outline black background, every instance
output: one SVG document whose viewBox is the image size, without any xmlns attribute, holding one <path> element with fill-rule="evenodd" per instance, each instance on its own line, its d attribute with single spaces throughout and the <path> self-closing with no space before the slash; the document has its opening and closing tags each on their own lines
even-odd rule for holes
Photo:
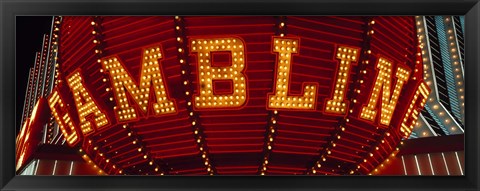
<svg viewBox="0 0 480 191">
<path fill-rule="evenodd" d="M 20 124 L 23 113 L 23 109 L 30 68 L 34 66 L 35 56 L 36 52 L 41 52 L 43 37 L 44 33 L 49 35 L 53 16 L 16 16 L 16 48 L 15 46 L 16 56 L 16 118 L 17 123 L 16 128 L 17 135 L 22 124 Z"/>
</svg>

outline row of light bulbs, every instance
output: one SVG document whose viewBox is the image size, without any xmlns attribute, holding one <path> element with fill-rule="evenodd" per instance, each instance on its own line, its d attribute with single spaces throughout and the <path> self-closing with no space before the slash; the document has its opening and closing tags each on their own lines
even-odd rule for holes
<svg viewBox="0 0 480 191">
<path fill-rule="evenodd" d="M 370 98 L 369 104 L 363 107 L 360 114 L 360 118 L 372 120 L 375 115 L 374 107 L 376 108 L 380 88 L 382 88 L 382 85 L 389 85 L 386 87 L 390 87 L 390 84 L 384 84 L 386 80 L 388 83 L 390 78 L 386 79 L 387 75 L 392 72 L 392 63 L 387 60 L 383 58 L 379 58 L 377 63 L 378 73 L 377 79 L 374 86 L 372 95 Z M 367 72 L 366 68 L 369 63 L 371 56 L 370 43 L 371 39 L 374 34 L 374 30 L 373 28 L 376 22 L 372 17 L 368 22 L 366 33 L 366 40 L 364 40 L 364 49 L 368 50 L 361 56 L 365 59 L 361 63 L 359 70 L 360 71 L 357 83 L 358 88 L 353 89 L 355 94 L 360 97 L 360 91 L 357 91 L 361 89 L 364 81 L 363 78 L 367 77 Z M 366 151 L 365 156 L 357 160 L 355 164 L 350 165 L 346 171 L 350 174 L 359 174 L 359 172 L 365 164 L 375 160 L 373 152 L 379 149 L 380 144 L 388 143 L 383 139 L 385 136 L 389 137 L 390 133 L 384 128 L 376 127 L 377 131 L 379 131 L 381 141 L 376 142 L 376 144 L 371 146 L 369 151 L 365 150 L 365 146 L 361 146 L 361 149 Z M 385 98 L 390 98 L 390 88 L 385 88 L 387 89 L 383 89 L 383 93 L 388 95 L 382 95 L 382 102 L 386 102 Z M 385 108 L 382 107 L 382 114 L 386 112 Z M 356 103 L 356 99 L 354 98 L 352 103 Z M 389 107 L 388 110 L 393 110 L 393 108 Z M 384 119 L 384 116 L 382 115 L 380 119 Z M 351 109 L 349 113 L 354 113 Z M 365 69 L 361 70 L 362 65 Z M 359 76 L 363 74 L 364 77 Z M 369 112 L 365 111 L 369 110 Z"/>
<path fill-rule="evenodd" d="M 46 87 L 44 89 L 44 97 L 46 97 L 50 94 L 53 89 L 54 84 L 50 83 L 56 81 L 57 71 L 58 73 L 58 67 L 57 69 L 59 59 L 58 58 L 58 41 L 59 43 L 58 36 L 60 31 L 59 29 L 61 22 L 62 18 L 58 16 L 54 16 L 53 19 L 54 19 L 54 23 L 52 28 L 52 32 L 51 39 L 50 49 L 47 72 L 45 82 Z M 55 120 L 54 116 L 51 116 L 50 120 L 47 126 L 48 131 L 49 141 L 52 139 Z M 53 75 L 51 74 L 53 71 Z"/>
<path fill-rule="evenodd" d="M 408 138 L 412 131 L 415 124 L 417 124 L 418 116 L 418 110 L 423 108 L 426 102 L 429 91 L 426 86 L 426 83 L 422 82 L 419 86 L 417 90 L 414 94 L 414 96 L 411 102 L 408 107 L 407 112 L 405 115 L 400 127 L 400 130 L 404 138 Z M 388 157 L 369 173 L 368 175 L 378 174 L 380 169 L 384 168 L 391 160 L 395 157 L 399 150 L 401 145 L 403 145 L 403 141 L 401 141 L 400 145 L 397 146 L 395 150 L 391 153 L 389 157 Z M 397 70 L 397 75 L 398 79 L 408 79 L 409 71 L 403 69 L 403 75 L 399 75 Z M 424 48 L 421 42 L 421 38 L 419 36 L 419 42 L 418 44 L 419 48 Z M 419 97 L 421 97 L 420 105 L 416 104 Z M 389 140 L 383 139 L 382 144 Z M 421 53 L 419 52 L 417 56 L 421 58 Z M 389 131 L 384 135 L 390 136 Z M 415 64 L 421 64 L 418 60 Z M 412 113 L 413 113 L 412 118 L 409 118 Z M 417 26 L 421 24 L 417 22 Z M 419 70 L 415 69 L 415 72 Z M 415 81 L 415 77 L 411 77 L 414 79 Z M 378 151 L 378 146 L 376 148 Z"/>
<path fill-rule="evenodd" d="M 185 42 L 186 37 L 183 17 L 175 16 L 176 33 L 177 37 L 178 55 L 179 60 L 182 70 L 182 77 L 184 81 L 186 99 L 187 101 L 187 109 L 189 113 L 195 140 L 205 169 L 209 175 L 214 175 L 216 172 L 216 170 L 212 163 L 208 149 L 206 145 L 205 137 L 203 133 L 203 129 L 200 123 L 198 123 L 198 113 L 193 109 L 194 105 L 193 106 L 190 94 L 194 90 L 190 79 L 190 70 L 189 66 L 186 61 L 188 57 L 188 53 L 182 50 L 186 49 L 186 40 Z M 224 100 L 225 97 L 218 97 L 212 96 L 211 91 L 206 96 L 200 96 L 196 96 L 195 101 L 196 107 L 202 106 L 207 107 L 209 106 L 203 98 L 208 97 L 205 99 L 209 100 L 213 99 L 219 101 L 214 101 L 213 103 L 221 104 L 220 100 Z M 215 43 L 232 43 L 234 39 L 219 39 L 211 42 L 210 44 Z M 211 71 L 212 67 L 208 64 L 203 64 L 203 66 L 206 71 Z M 212 82 L 210 81 L 206 84 L 211 85 L 202 91 L 205 91 L 211 90 Z M 199 51 L 204 56 L 211 53 L 209 51 L 205 52 Z M 233 52 L 238 55 L 243 55 L 243 51 Z M 233 68 L 229 68 L 237 72 L 238 66 Z M 237 91 L 236 97 L 240 95 L 245 96 Z M 198 45 L 204 41 L 198 40 Z M 229 100 L 234 100 L 234 98 L 229 98 L 225 98 Z M 206 42 L 203 44 L 207 44 L 210 42 Z M 208 102 L 211 106 L 212 102 Z M 210 76 L 209 79 L 214 78 Z M 216 72 L 222 72 L 217 70 Z M 203 95 L 207 93 L 203 92 Z M 207 83 L 203 81 L 202 83 Z M 246 89 L 241 89 L 244 91 Z M 192 41 L 192 43 L 196 41 Z M 197 47 L 200 48 L 201 46 Z"/>
<path fill-rule="evenodd" d="M 432 82 L 434 77 L 434 72 L 433 68 L 429 66 L 431 62 L 427 56 L 429 51 L 426 46 L 427 42 L 427 37 L 426 39 L 427 32 L 424 28 L 424 18 L 426 17 L 420 16 L 416 16 L 417 25 L 418 37 L 420 41 L 420 46 L 423 57 L 424 71 L 424 79 L 426 83 L 432 90 L 437 89 Z M 445 125 L 452 125 L 449 130 L 452 132 L 456 132 L 460 131 L 451 120 L 445 113 L 447 112 L 444 107 L 439 106 L 439 102 L 437 98 L 435 92 L 429 95 L 428 101 L 432 108 L 435 115 L 445 122 Z M 461 87 L 456 93 L 461 93 L 465 91 Z M 460 103 L 461 107 L 462 107 L 461 111 L 464 111 L 464 103 Z M 447 23 L 451 21 L 448 16 L 445 20 Z M 456 45 L 450 42 L 450 46 Z M 457 79 L 462 76 L 456 76 Z M 460 99 L 461 102 L 464 99 Z M 456 71 L 460 69 L 457 68 Z M 454 64 L 455 66 L 455 61 Z"/>
<path fill-rule="evenodd" d="M 455 24 L 453 22 L 450 16 L 445 18 L 446 24 L 448 28 L 447 32 L 448 36 L 448 43 L 450 47 L 450 55 L 453 63 L 454 73 L 456 84 L 457 93 L 459 98 L 459 103 L 461 107 L 460 112 L 463 117 L 464 113 L 464 107 L 465 99 L 464 101 L 465 94 L 463 90 L 464 89 L 463 78 L 462 67 L 460 63 L 462 62 L 459 57 L 460 51 L 457 49 L 459 48 L 456 43 L 456 36 L 455 38 L 456 33 L 453 28 Z M 462 120 L 464 119 L 459 119 Z"/>
<path fill-rule="evenodd" d="M 42 52 L 40 53 L 41 57 L 39 64 L 39 74 L 43 74 L 41 75 L 39 75 L 39 79 L 37 79 L 39 82 L 36 89 L 40 89 L 42 87 L 45 80 L 45 76 L 43 75 L 45 71 L 43 71 L 47 68 L 46 65 L 48 61 L 46 58 L 47 58 L 47 54 L 49 43 L 49 35 L 47 34 L 45 34 L 43 38 L 43 43 Z M 36 98 L 37 102 L 43 94 L 44 93 L 40 91 L 35 95 L 37 96 Z"/>
<path fill-rule="evenodd" d="M 148 164 L 152 169 L 146 172 L 147 176 L 151 171 L 155 174 L 164 175 L 165 173 L 163 169 L 157 163 L 155 159 L 151 157 L 143 145 L 141 140 L 127 124 L 123 124 L 122 127 L 128 131 L 127 135 L 136 138 L 132 143 L 140 148 L 136 149 L 144 161 L 148 161 Z M 150 81 L 153 73 L 152 66 L 157 65 L 157 69 L 159 68 L 157 59 L 161 59 L 161 52 L 159 47 L 153 47 L 145 50 L 143 55 L 144 61 L 142 65 L 143 72 L 148 74 L 146 75 L 141 75 L 149 77 L 140 81 L 141 84 L 150 86 Z M 100 17 L 95 17 L 91 24 L 93 27 L 92 34 L 95 38 L 93 42 L 96 46 L 95 53 L 98 59 L 97 62 L 103 62 L 100 60 L 103 56 L 103 45 L 101 22 L 102 21 Z M 108 63 L 116 66 L 116 70 L 111 69 L 112 65 L 108 65 L 108 68 L 104 65 L 102 71 L 110 71 L 110 74 L 118 73 L 112 77 L 114 80 L 123 77 L 129 78 L 127 81 L 135 85 L 125 72 L 125 70 L 117 58 L 109 59 Z M 119 110 L 118 115 L 122 115 L 124 117 L 136 117 L 135 110 L 131 108 L 124 110 Z M 144 97 L 145 87 L 140 89 L 136 89 L 135 93 L 140 94 L 140 97 L 148 99 L 148 95 Z M 113 164 L 112 168 L 116 169 L 116 173 L 119 174 L 125 173 L 124 170 Z M 154 82 L 161 82 L 162 77 L 153 75 Z M 118 82 L 114 92 L 121 92 L 124 87 L 118 87 Z M 123 100 L 119 99 L 122 104 L 128 104 L 125 97 Z M 110 163 L 110 159 L 107 157 L 105 162 Z M 106 92 L 110 92 L 110 88 L 106 88 Z M 103 152 L 100 156 L 105 158 Z M 138 173 L 142 173 L 140 168 Z M 164 98 L 158 95 L 157 95 L 157 97 Z M 103 80 L 103 82 L 107 82 L 107 80 Z M 168 101 L 168 98 L 163 100 Z M 149 93 L 149 90 L 145 91 Z M 140 103 L 146 103 L 146 101 Z M 176 110 L 172 110 L 173 113 Z M 138 94 L 136 98 L 138 99 Z M 133 112 L 133 115 L 130 113 Z"/>
<path fill-rule="evenodd" d="M 372 36 L 374 33 L 373 27 L 375 23 L 372 17 L 367 22 L 367 26 L 365 30 L 365 35 L 363 45 L 363 50 L 367 50 L 360 53 L 362 54 L 358 56 L 352 55 L 352 60 L 357 57 L 360 57 L 362 61 L 358 65 L 358 76 L 355 85 L 354 83 L 355 88 L 353 88 L 353 98 L 351 98 L 351 102 L 352 106 L 349 107 L 353 108 L 353 104 L 357 104 L 357 98 L 355 97 L 361 96 L 361 91 L 364 80 L 363 80 L 367 75 L 367 71 L 366 69 L 368 65 L 371 56 L 370 43 Z M 336 131 L 336 136 L 338 141 L 340 139 L 341 133 L 345 131 L 347 124 L 351 121 L 347 118 L 345 118 L 339 123 L 344 123 L 339 125 L 339 130 Z M 345 172 L 351 175 L 357 173 L 360 169 L 360 164 L 353 164 L 351 167 L 347 166 Z M 336 147 L 336 142 L 332 143 L 332 147 Z M 353 113 L 353 109 L 350 109 L 349 112 L 350 114 Z M 360 149 L 365 148 L 362 145 Z M 357 50 L 352 50 L 353 53 Z M 360 161 L 363 162 L 365 161 Z"/>
<path fill-rule="evenodd" d="M 140 155 L 143 159 L 141 160 L 148 161 L 149 168 L 151 168 L 150 172 L 153 172 L 154 174 L 161 175 L 165 175 L 166 173 L 167 172 L 163 169 L 167 167 L 162 168 L 150 153 L 146 148 L 146 146 L 144 146 L 143 142 L 140 137 L 136 134 L 136 132 L 132 130 L 129 125 L 125 124 L 122 127 L 128 131 L 127 135 L 134 138 L 136 140 L 132 141 L 132 144 L 138 146 L 137 150 Z M 142 173 L 142 169 L 138 169 L 138 174 Z M 147 169 L 146 175 L 150 175 Z M 129 165 L 125 165 L 123 166 L 127 166 Z"/>
<path fill-rule="evenodd" d="M 262 164 L 259 166 L 259 170 L 258 171 L 260 175 L 266 175 L 268 168 L 270 156 L 272 152 L 274 144 L 274 141 L 276 137 L 277 124 L 279 112 L 276 110 L 272 111 L 269 111 L 269 116 L 270 120 L 267 124 L 268 128 L 267 127 L 266 135 L 264 143 L 264 152 Z M 286 21 L 285 17 L 280 17 L 278 18 L 279 22 L 275 27 L 277 34 L 282 34 L 283 37 L 286 32 Z M 275 99 L 274 97 L 270 97 L 271 100 Z M 284 79 L 284 83 L 288 80 Z M 295 96 L 294 99 L 298 99 Z M 279 98 L 281 97 L 276 97 Z"/>
<path fill-rule="evenodd" d="M 96 164 L 95 163 L 82 149 L 79 149 L 79 153 L 82 157 L 83 160 L 96 171 L 98 175 L 107 175 L 107 173 L 106 173 Z"/>
<path fill-rule="evenodd" d="M 94 112 L 95 118 L 94 117 L 96 128 L 98 129 L 105 126 L 110 123 L 106 115 L 100 111 L 96 104 L 90 97 L 88 92 L 84 86 L 83 88 L 82 81 L 79 71 L 70 76 L 67 82 L 72 89 L 78 88 L 82 87 L 76 94 L 74 91 L 74 100 L 79 111 L 82 106 L 81 100 L 79 97 L 75 98 L 75 96 L 82 94 L 86 102 L 82 110 L 86 111 L 79 113 L 79 115 L 86 115 Z M 91 160 L 85 150 L 79 149 L 79 151 L 84 159 L 85 160 L 96 169 L 100 169 L 98 174 L 104 174 L 111 173 L 120 174 L 124 173 L 122 169 L 118 168 L 114 163 L 111 163 L 106 153 L 101 146 L 99 147 L 100 142 L 95 142 L 96 146 L 92 144 L 92 140 L 88 140 L 88 147 L 93 147 L 92 153 L 96 151 L 98 156 L 101 158 L 95 157 L 97 160 L 102 160 L 106 163 L 103 166 L 104 170 L 110 167 L 111 170 L 108 172 L 104 172 L 99 165 L 97 165 L 95 161 Z M 91 25 L 93 29 L 92 31 L 93 41 L 95 48 L 94 52 L 96 57 L 99 58 L 103 56 L 102 48 L 101 25 L 102 21 L 99 16 L 92 17 Z M 94 130 L 89 122 L 85 120 L 85 116 L 80 118 L 80 122 L 82 133 L 86 134 L 95 132 Z M 86 100 L 85 97 L 88 99 L 90 100 Z"/>
</svg>

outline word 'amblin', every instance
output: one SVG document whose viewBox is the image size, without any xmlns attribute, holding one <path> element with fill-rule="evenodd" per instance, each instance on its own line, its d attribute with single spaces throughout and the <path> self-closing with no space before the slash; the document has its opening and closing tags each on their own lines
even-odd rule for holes
<svg viewBox="0 0 480 191">
<path fill-rule="evenodd" d="M 240 108 L 246 103 L 248 95 L 245 72 L 245 45 L 243 40 L 237 37 L 224 38 L 190 39 L 190 53 L 197 54 L 198 64 L 199 94 L 195 95 L 192 104 L 196 110 L 213 109 Z M 154 115 L 158 116 L 177 112 L 176 102 L 169 96 L 159 62 L 162 58 L 162 47 L 158 45 L 143 50 L 142 63 L 139 83 L 133 79 L 119 57 L 113 56 L 103 58 L 97 61 L 102 65 L 104 72 L 108 73 L 115 97 L 116 105 L 114 109 L 115 115 L 118 122 L 127 122 L 138 119 L 138 113 L 148 114 L 149 107 L 153 107 Z M 267 95 L 267 110 L 315 110 L 318 87 L 317 83 L 305 82 L 302 86 L 303 93 L 299 95 L 289 95 L 289 77 L 292 66 L 292 54 L 299 53 L 299 40 L 294 38 L 274 37 L 272 48 L 277 57 L 274 91 Z M 360 118 L 373 122 L 378 113 L 380 113 L 380 125 L 388 126 L 390 122 L 403 86 L 408 81 L 411 72 L 409 68 L 399 65 L 393 74 L 393 63 L 387 58 L 379 57 L 376 66 L 377 75 L 369 100 L 361 109 Z M 78 115 L 80 129 L 85 137 L 98 129 L 106 128 L 111 121 L 107 116 L 92 99 L 90 91 L 85 88 L 80 72 L 76 71 L 67 77 L 67 83 L 73 95 Z M 325 101 L 324 112 L 340 115 L 345 115 L 348 108 L 346 98 L 347 84 L 351 65 L 359 60 L 360 48 L 339 45 L 335 51 L 335 57 L 339 62 L 332 96 Z M 57 87 L 48 99 L 49 105 L 53 114 L 69 144 L 74 145 L 79 142 L 79 135 L 75 130 L 77 125 L 72 122 L 71 114 L 66 107 Z M 409 133 L 418 116 L 418 112 L 415 105 L 420 96 L 420 106 L 423 107 L 427 98 L 429 91 L 426 84 L 422 82 L 417 88 L 402 122 L 402 132 Z M 211 61 L 211 52 L 230 52 L 231 66 L 213 67 Z M 213 80 L 231 80 L 233 92 L 226 94 L 216 94 L 213 90 Z M 149 98 L 152 86 L 154 93 L 155 99 Z M 381 97 L 381 110 L 377 112 L 377 105 Z M 393 75 L 396 79 L 395 85 L 391 91 Z M 155 100 L 154 104 L 149 104 L 149 100 Z M 129 104 L 137 104 L 139 107 L 133 107 Z M 131 96 L 127 98 L 127 91 Z"/>
</svg>

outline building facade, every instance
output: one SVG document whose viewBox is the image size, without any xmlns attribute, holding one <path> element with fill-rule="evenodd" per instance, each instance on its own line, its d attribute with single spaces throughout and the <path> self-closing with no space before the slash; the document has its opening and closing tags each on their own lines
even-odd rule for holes
<svg viewBox="0 0 480 191">
<path fill-rule="evenodd" d="M 17 173 L 24 175 L 99 175 L 146 174 L 150 175 L 205 174 L 246 174 L 250 175 L 289 174 L 329 175 L 335 174 L 408 175 L 464 175 L 465 157 L 463 141 L 464 126 L 464 16 L 418 16 L 414 18 L 393 19 L 378 17 L 353 18 L 343 17 L 317 20 L 303 17 L 261 17 L 254 22 L 230 17 L 232 24 L 228 24 L 228 19 L 213 17 L 209 18 L 181 17 L 162 18 L 158 21 L 150 17 L 132 18 L 120 17 L 66 17 L 54 16 L 52 20 L 51 32 L 44 37 L 41 51 L 37 53 L 34 66 L 30 71 L 25 98 L 20 132 L 17 139 Z M 239 113 L 238 121 L 234 123 L 211 111 L 198 112 L 189 104 L 190 94 L 199 93 L 190 84 L 195 83 L 196 65 L 180 65 L 195 59 L 190 53 L 195 50 L 188 49 L 186 39 L 190 36 L 215 34 L 223 26 L 223 30 L 241 37 L 248 43 L 253 42 L 262 46 L 263 41 L 255 38 L 262 35 L 288 37 L 291 33 L 305 39 L 300 54 L 317 49 L 309 43 L 309 39 L 320 38 L 320 42 L 329 46 L 329 39 L 324 39 L 319 33 L 334 37 L 339 36 L 335 43 L 349 43 L 370 51 L 391 50 L 380 53 L 393 57 L 402 57 L 405 53 L 405 64 L 411 62 L 414 72 L 419 71 L 431 91 L 412 131 L 398 146 L 389 144 L 386 150 L 372 138 L 375 134 L 382 133 L 389 136 L 390 132 L 374 130 L 354 135 L 366 143 L 357 142 L 347 134 L 340 134 L 344 126 L 348 129 L 365 124 L 352 118 L 331 118 L 320 122 L 305 115 L 296 116 L 292 113 L 277 111 L 259 112 L 252 110 L 247 113 Z M 78 67 L 89 74 L 84 81 L 96 85 L 88 87 L 95 98 L 105 97 L 107 107 L 115 108 L 114 90 L 107 85 L 110 79 L 94 72 L 95 66 L 88 66 L 107 55 L 118 53 L 126 62 L 140 60 L 128 50 L 145 46 L 153 37 L 176 48 L 165 48 L 163 54 L 175 54 L 175 58 L 164 57 L 167 67 L 164 74 L 186 85 L 187 99 L 175 103 L 185 105 L 186 119 L 175 123 L 157 123 L 168 129 L 190 128 L 188 133 L 181 131 L 166 131 L 167 135 L 154 135 L 170 141 L 164 142 L 148 136 L 149 131 L 139 131 L 136 123 L 120 125 L 117 132 L 102 131 L 88 139 L 81 140 L 80 146 L 70 146 L 48 105 L 56 86 L 66 80 Z M 317 123 L 328 123 L 328 120 L 337 120 L 339 131 L 328 131 L 326 137 L 319 140 L 299 131 L 297 126 L 304 128 Z M 208 132 L 220 125 L 225 126 L 224 133 L 229 133 L 226 123 L 248 128 L 236 136 L 245 138 L 244 142 Z M 247 46 L 250 55 L 258 55 L 259 64 L 273 58 L 262 54 L 262 47 L 255 51 L 256 46 Z M 358 88 L 351 88 L 351 103 L 362 100 L 360 91 L 369 91 L 358 82 Z M 394 34 L 400 22 L 406 27 L 403 39 L 397 40 L 384 34 Z M 258 75 L 257 84 L 268 83 L 268 75 L 257 74 L 268 69 L 259 67 L 254 75 Z M 375 72 L 366 66 L 360 69 L 367 62 L 358 64 L 352 71 Z M 266 131 L 252 135 L 258 122 L 264 122 L 259 127 L 267 126 Z M 360 147 L 342 150 L 334 146 L 349 147 L 343 140 Z M 234 85 L 216 84 L 217 90 L 228 89 Z M 301 81 L 294 81 L 292 89 L 301 89 Z M 211 59 L 223 62 L 229 61 L 220 55 Z M 192 136 L 198 144 L 190 145 L 186 138 Z M 178 70 L 181 75 L 170 74 L 168 66 L 174 71 Z M 343 136 L 342 141 L 334 142 L 329 137 L 337 138 Z M 266 87 L 248 87 L 267 92 Z M 242 123 L 242 115 L 248 116 L 247 124 Z M 308 71 L 304 74 L 296 74 L 308 80 Z M 139 71 L 138 67 L 128 66 L 133 71 Z M 298 125 L 299 120 L 312 122 Z M 296 156 L 297 160 L 289 160 L 290 155 Z M 408 34 L 410 23 L 414 32 Z M 413 48 L 400 50 L 409 44 Z M 103 146 L 89 146 L 93 142 Z M 170 40 L 156 34 L 174 38 Z M 362 77 L 354 76 L 358 81 L 362 81 Z M 310 58 L 306 57 L 302 61 L 307 63 Z M 248 56 L 249 61 L 258 57 Z M 182 75 L 191 71 L 192 76 Z M 353 96 L 358 90 L 359 98 Z M 170 93 L 178 94 L 173 88 Z M 175 66 L 177 60 L 181 67 Z M 345 30 L 355 26 L 359 28 Z M 71 117 L 75 122 L 79 118 Z M 321 146 L 312 148 L 312 144 Z M 369 155 L 376 156 L 369 160 Z"/>
</svg>

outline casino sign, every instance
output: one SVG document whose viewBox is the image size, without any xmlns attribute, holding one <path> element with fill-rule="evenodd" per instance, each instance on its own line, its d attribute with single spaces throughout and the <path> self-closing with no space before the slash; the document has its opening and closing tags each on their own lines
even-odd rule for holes
<svg viewBox="0 0 480 191">
<path fill-rule="evenodd" d="M 367 174 L 388 157 L 394 155 L 401 139 L 409 136 L 430 91 L 422 77 L 422 67 L 413 17 L 228 17 L 64 17 L 59 31 L 58 80 L 53 92 L 47 97 L 49 107 L 69 146 L 79 149 L 84 159 L 94 163 L 107 174 L 262 174 Z"/>
</svg>

